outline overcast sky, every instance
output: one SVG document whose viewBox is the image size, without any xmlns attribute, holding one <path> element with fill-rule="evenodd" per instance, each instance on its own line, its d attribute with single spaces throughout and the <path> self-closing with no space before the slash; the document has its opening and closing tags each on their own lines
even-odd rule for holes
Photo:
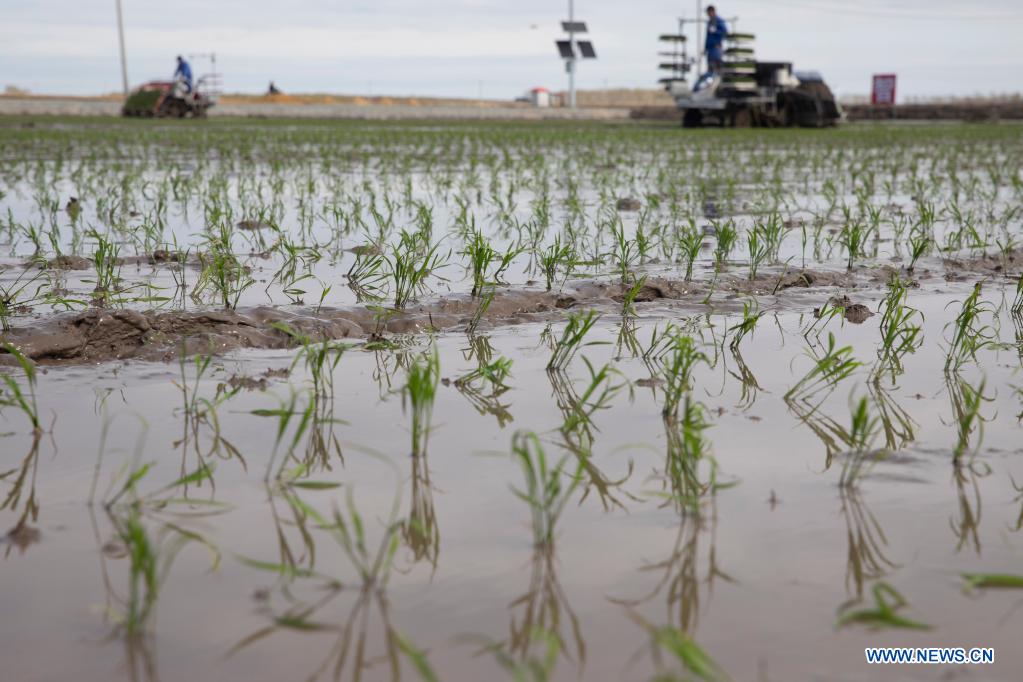
<svg viewBox="0 0 1023 682">
<path fill-rule="evenodd" d="M 567 3 L 538 0 L 123 0 L 130 83 L 171 76 L 174 55 L 215 51 L 228 92 L 262 92 L 272 78 L 284 91 L 473 97 L 510 98 L 534 86 L 564 89 L 566 77 L 552 41 L 560 37 L 559 21 L 567 16 Z M 755 33 L 758 58 L 792 61 L 797 68 L 821 70 L 839 95 L 867 94 L 872 72 L 897 72 L 900 97 L 1023 92 L 1023 0 L 720 0 L 717 5 L 723 17 L 739 16 L 738 28 Z M 43 93 L 95 94 L 120 90 L 115 0 L 0 0 L 0 87 L 14 85 Z M 587 21 L 599 58 L 579 65 L 577 81 L 580 88 L 656 86 L 657 34 L 674 30 L 677 16 L 695 13 L 696 4 L 651 0 L 576 0 L 576 17 Z M 195 58 L 195 71 L 204 72 L 203 60 Z"/>
</svg>

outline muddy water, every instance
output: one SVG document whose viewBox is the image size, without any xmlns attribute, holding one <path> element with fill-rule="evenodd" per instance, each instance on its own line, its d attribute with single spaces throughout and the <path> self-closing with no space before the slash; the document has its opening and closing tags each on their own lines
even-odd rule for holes
<svg viewBox="0 0 1023 682">
<path fill-rule="evenodd" d="M 213 123 L 207 128 L 137 127 L 116 123 L 0 127 L 1 287 L 41 271 L 65 302 L 42 298 L 15 310 L 4 338 L 36 363 L 39 430 L 14 403 L 0 411 L 0 680 L 365 679 L 508 680 L 529 665 L 556 680 L 734 679 L 739 680 L 1018 680 L 1023 590 L 966 589 L 961 573 L 1023 574 L 1020 321 L 1009 313 L 1019 273 L 1020 134 L 1018 128 L 850 129 L 824 136 L 681 136 L 669 130 L 466 127 L 343 127 Z M 400 315 L 372 308 L 345 284 L 359 246 L 389 245 L 423 219 L 422 207 L 432 212 L 432 242 L 454 255 L 418 300 Z M 571 238 L 581 261 L 547 293 L 529 248 L 513 259 L 475 335 L 465 333 L 476 306 L 461 250 L 469 217 L 496 247 Z M 654 249 L 629 267 L 648 278 L 626 320 L 609 229 L 620 218 L 624 237 L 672 240 L 691 215 L 705 237 L 689 283 L 677 258 Z M 897 372 L 874 380 L 886 284 L 894 273 L 910 283 L 906 303 L 922 312 L 922 343 Z M 230 312 L 195 287 L 214 224 L 236 225 L 230 244 L 254 281 Z M 994 666 L 874 668 L 863 661 L 865 646 L 993 646 Z M 665 419 L 664 355 L 644 353 L 670 322 L 704 354 L 676 419 Z M 980 322 L 994 340 L 953 374 L 944 371 L 956 314 L 976 281 L 983 281 Z M 516 448 L 535 432 L 550 467 L 562 466 L 546 486 L 557 518 L 537 513 Z M 421 438 L 402 388 L 435 347 L 441 380 Z M 787 395 L 827 351 L 830 336 L 862 364 L 842 379 L 801 395 Z M 750 279 L 746 235 L 753 221 L 774 215 L 788 223 L 777 255 Z M 602 315 L 562 374 L 545 369 L 570 314 Z M 849 270 L 838 231 L 850 220 L 869 221 L 867 206 L 882 212 L 873 241 Z M 110 300 L 94 301 L 100 232 L 117 245 L 120 263 Z M 313 374 L 281 323 L 331 345 L 327 371 Z M 728 217 L 738 220 L 739 240 L 720 273 L 713 266 L 714 233 Z M 907 272 L 909 225 L 929 221 L 934 248 Z M 459 378 L 501 356 L 512 361 L 505 388 Z M 299 295 L 276 277 L 291 246 L 301 254 Z M 734 350 L 735 327 L 751 297 L 764 316 Z M 26 258 L 56 259 L 58 248 L 70 270 L 25 270 Z M 688 641 L 689 668 L 651 634 Z M 847 317 L 815 322 L 813 311 L 838 300 Z M 867 437 L 857 442 L 852 412 L 866 398 Z M 182 269 L 148 254 L 180 248 L 189 250 Z M 552 217 L 536 235 L 534 208 L 547 194 Z M 25 392 L 29 387 L 12 354 L 1 369 Z M 61 209 L 70 195 L 83 197 L 77 219 Z M 261 209 L 280 228 L 253 228 Z M 877 594 L 892 611 L 879 621 Z"/>
<path fill-rule="evenodd" d="M 545 626 L 563 639 L 554 678 L 641 679 L 655 670 L 644 632 L 629 616 L 683 628 L 736 679 L 877 679 L 886 673 L 864 667 L 862 649 L 871 645 L 994 646 L 997 664 L 975 679 L 1011 679 L 1021 662 L 1017 649 L 1018 601 L 1011 592 L 964 594 L 960 571 L 1014 572 L 1020 564 L 1018 492 L 1020 399 L 1011 390 L 1020 362 L 1014 351 L 987 354 L 983 441 L 971 467 L 952 467 L 956 428 L 937 354 L 910 355 L 905 374 L 886 394 L 916 442 L 871 468 L 853 491 L 838 488 L 839 460 L 828 461 L 827 446 L 780 398 L 809 364 L 803 357 L 805 317 L 789 312 L 768 320 L 739 348 L 761 391 L 744 400 L 732 357 L 698 373 L 694 387 L 711 410 L 709 436 L 721 481 L 734 484 L 703 503 L 702 514 L 681 516 L 662 501 L 665 439 L 658 401 L 649 387 L 620 392 L 595 418 L 591 467 L 559 524 L 550 556 L 534 546 L 528 506 L 508 488 L 523 483 L 508 448 L 515 429 L 536 430 L 557 457 L 561 416 L 547 376 L 541 325 L 523 325 L 490 334 L 495 352 L 513 359 L 512 389 L 500 397 L 510 421 L 479 413 L 454 386 L 440 386 L 426 455 L 410 458 L 409 420 L 372 351 L 349 350 L 337 365 L 334 413 L 344 458 L 313 466 L 315 481 L 339 483 L 340 489 L 291 489 L 294 496 L 326 513 L 352 491 L 374 551 L 396 495 L 405 519 L 413 505 L 430 510 L 427 546 L 402 542 L 381 599 L 360 607 L 359 575 L 329 533 L 310 525 L 304 540 L 284 490 L 265 481 L 277 424 L 251 412 L 272 408 L 305 380 L 300 367 L 288 380 L 274 378 L 266 391 L 241 392 L 220 407 L 221 435 L 241 456 L 216 455 L 213 479 L 172 491 L 196 504 L 143 505 L 141 522 L 168 559 L 180 530 L 203 539 L 186 543 L 169 567 L 163 566 L 149 634 L 139 638 L 111 635 L 130 602 L 130 563 L 114 530 L 118 511 L 103 508 L 112 476 L 131 461 L 155 464 L 138 486 L 145 495 L 195 467 L 194 452 L 179 445 L 184 426 L 176 365 L 142 363 L 49 369 L 39 382 L 40 412 L 56 421 L 34 451 L 25 424 L 11 416 L 3 450 L 11 468 L 27 452 L 29 476 L 20 499 L 4 515 L 10 525 L 29 503 L 38 506 L 36 542 L 4 546 L 4 611 L 0 632 L 9 679 L 106 679 L 128 675 L 132 665 L 167 679 L 296 679 L 336 666 L 343 627 L 366 636 L 364 680 L 392 677 L 384 646 L 388 625 L 426 651 L 442 679 L 490 679 L 499 669 L 478 638 L 521 647 L 531 624 Z M 834 629 L 837 608 L 860 597 L 869 606 L 871 587 L 883 579 L 910 603 L 899 613 L 934 627 L 929 631 Z M 252 351 L 220 357 L 198 390 L 208 398 L 229 375 L 290 366 L 291 351 Z M 848 424 L 850 397 L 867 391 L 862 374 L 841 382 L 818 409 L 817 417 Z M 244 561 L 279 563 L 287 550 L 296 563 L 341 581 L 343 590 L 326 590 L 322 579 L 281 577 Z M 464 335 L 439 336 L 442 377 L 455 377 L 474 366 L 461 358 L 468 344 Z M 832 327 L 842 343 L 869 350 L 878 329 L 872 321 Z M 928 338 L 941 337 L 940 312 L 951 295 L 927 297 Z M 624 356 L 617 367 L 632 382 L 650 377 L 643 363 Z M 322 601 L 303 627 L 265 628 Z M 597 365 L 617 355 L 613 342 L 582 351 Z M 899 670 L 889 679 L 932 679 L 932 670 Z M 618 330 L 609 318 L 595 338 L 615 342 Z M 355 643 L 346 657 L 343 679 L 354 679 Z M 572 381 L 582 391 L 586 372 L 575 363 Z M 736 320 L 713 315 L 708 322 L 718 329 Z M 210 446 L 210 428 L 199 429 L 200 448 Z M 637 336 L 645 340 L 653 324 L 640 320 Z"/>
</svg>

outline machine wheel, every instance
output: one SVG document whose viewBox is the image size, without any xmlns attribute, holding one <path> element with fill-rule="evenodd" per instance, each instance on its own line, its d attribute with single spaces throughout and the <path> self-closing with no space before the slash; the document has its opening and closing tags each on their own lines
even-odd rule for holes
<svg viewBox="0 0 1023 682">
<path fill-rule="evenodd" d="M 778 124 L 782 127 L 793 127 L 797 122 L 796 117 L 795 106 L 792 100 L 789 96 L 783 94 L 779 96 L 778 107 L 777 105 L 778 115 Z"/>
<path fill-rule="evenodd" d="M 698 128 L 703 126 L 703 116 L 701 111 L 697 109 L 686 109 L 683 116 L 682 123 L 683 128 Z"/>
<path fill-rule="evenodd" d="M 751 128 L 754 122 L 752 113 L 749 107 L 744 106 L 733 110 L 728 118 L 729 126 L 735 128 Z"/>
<path fill-rule="evenodd" d="M 167 97 L 162 103 L 157 114 L 159 117 L 178 118 L 184 118 L 188 112 L 188 107 L 184 101 Z"/>
</svg>

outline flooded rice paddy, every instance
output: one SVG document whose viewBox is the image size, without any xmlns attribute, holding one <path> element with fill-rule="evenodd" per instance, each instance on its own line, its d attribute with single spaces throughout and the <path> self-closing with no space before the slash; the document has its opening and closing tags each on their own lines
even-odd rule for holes
<svg viewBox="0 0 1023 682">
<path fill-rule="evenodd" d="M 466 124 L 228 121 L 170 123 L 0 119 L 0 558 L 0 678 L 15 680 L 496 680 L 1015 680 L 1023 664 L 1018 642 L 1023 623 L 1023 243 L 1023 127 L 1010 125 L 853 126 L 829 131 L 691 131 L 635 125 Z M 869 666 L 863 655 L 866 646 L 994 647 L 992 666 Z"/>
</svg>

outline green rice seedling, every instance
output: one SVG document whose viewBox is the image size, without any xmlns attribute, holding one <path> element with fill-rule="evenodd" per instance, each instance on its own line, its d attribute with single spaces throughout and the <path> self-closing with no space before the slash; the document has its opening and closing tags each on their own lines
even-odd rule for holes
<svg viewBox="0 0 1023 682">
<path fill-rule="evenodd" d="M 876 460 L 878 455 L 873 449 L 873 445 L 880 431 L 880 419 L 871 412 L 871 407 L 867 397 L 863 397 L 854 403 L 851 415 L 851 422 L 848 434 L 848 441 L 850 449 L 846 454 L 844 461 L 839 483 L 840 487 L 847 488 L 854 487 L 864 472 L 869 463 Z"/>
<path fill-rule="evenodd" d="M 781 247 L 785 234 L 784 224 L 780 214 L 772 211 L 765 221 L 758 220 L 754 222 L 753 230 L 760 233 L 766 250 L 766 258 L 772 261 L 778 261 Z"/>
<path fill-rule="evenodd" d="M 648 276 L 644 275 L 639 278 L 630 286 L 624 290 L 622 304 L 622 317 L 625 318 L 636 315 L 635 303 L 638 296 L 643 289 Z"/>
<path fill-rule="evenodd" d="M 909 236 L 910 258 L 910 262 L 907 268 L 908 272 L 912 273 L 918 260 L 930 250 L 932 243 L 931 238 L 926 234 L 918 232 L 914 232 Z"/>
<path fill-rule="evenodd" d="M 346 274 L 349 288 L 354 292 L 358 301 L 378 302 L 386 298 L 386 286 L 388 277 L 384 270 L 386 262 L 383 256 L 373 249 L 357 251 L 355 259 Z"/>
<path fill-rule="evenodd" d="M 510 389 L 505 382 L 510 375 L 512 361 L 504 357 L 499 357 L 488 361 L 481 358 L 477 368 L 457 378 L 452 382 L 456 389 L 465 396 L 481 415 L 490 414 L 495 417 L 502 428 L 513 420 L 507 405 L 500 403 L 501 396 Z"/>
<path fill-rule="evenodd" d="M 956 319 L 945 326 L 946 331 L 952 327 L 952 337 L 949 343 L 945 365 L 945 371 L 957 372 L 967 361 L 976 361 L 978 351 L 997 346 L 997 333 L 994 327 L 981 321 L 982 316 L 994 318 L 995 313 L 991 303 L 980 299 L 981 285 L 978 281 L 969 296 L 963 301 Z"/>
<path fill-rule="evenodd" d="M 556 235 L 553 243 L 536 255 L 545 279 L 546 291 L 551 291 L 554 283 L 558 278 L 559 271 L 563 274 L 562 283 L 566 279 L 576 263 L 575 251 L 570 244 L 561 244 L 560 235 Z"/>
<path fill-rule="evenodd" d="M 808 396 L 825 387 L 835 387 L 840 382 L 855 372 L 863 364 L 853 357 L 853 349 L 850 345 L 837 349 L 835 335 L 829 332 L 827 346 L 822 356 L 818 357 L 811 353 L 811 357 L 814 361 L 814 366 L 783 396 L 786 402 L 798 397 Z"/>
<path fill-rule="evenodd" d="M 769 254 L 769 247 L 760 231 L 755 227 L 747 231 L 747 243 L 749 259 L 749 281 L 755 280 L 760 266 L 766 259 Z"/>
<path fill-rule="evenodd" d="M 0 408 L 7 407 L 13 407 L 19 409 L 29 420 L 36 434 L 42 433 L 41 421 L 36 396 L 36 373 L 35 364 L 29 359 L 16 347 L 5 341 L 1 346 L 6 352 L 14 357 L 21 368 L 25 381 L 24 389 L 14 377 L 7 373 L 0 373 L 0 380 L 6 390 L 0 394 Z"/>
<path fill-rule="evenodd" d="M 469 267 L 472 277 L 473 284 L 470 295 L 474 297 L 480 293 L 487 282 L 488 269 L 497 256 L 497 253 L 480 230 L 473 229 L 462 254 L 469 258 Z"/>
<path fill-rule="evenodd" d="M 738 232 L 734 219 L 729 219 L 723 222 L 712 222 L 715 230 L 716 242 L 714 253 L 715 266 L 719 271 L 723 268 L 735 246 L 738 238 Z"/>
<path fill-rule="evenodd" d="M 736 324 L 726 329 L 728 333 L 735 332 L 729 345 L 733 350 L 737 349 L 746 335 L 752 334 L 755 329 L 757 324 L 764 313 L 759 310 L 759 306 L 755 297 L 744 301 L 742 320 Z"/>
<path fill-rule="evenodd" d="M 681 666 L 683 672 L 680 676 L 670 673 L 663 673 L 657 676 L 658 680 L 678 680 L 691 679 L 703 682 L 727 682 L 730 678 L 724 670 L 689 634 L 678 628 L 671 625 L 655 626 L 630 609 L 628 613 L 631 619 L 647 632 L 651 641 L 651 649 L 656 665 L 660 670 L 667 667 L 663 656 L 667 656 Z"/>
<path fill-rule="evenodd" d="M 847 269 L 852 270 L 856 260 L 862 256 L 866 255 L 865 250 L 870 234 L 868 229 L 860 219 L 854 219 L 846 222 L 839 234 L 838 242 L 845 248 L 847 256 Z"/>
<path fill-rule="evenodd" d="M 214 295 L 225 309 L 235 309 L 242 294 L 246 289 L 255 283 L 248 269 L 231 251 L 230 238 L 225 233 L 208 237 L 205 251 L 200 251 L 198 255 L 201 266 L 201 272 L 191 295 L 195 301 L 207 290 L 212 290 Z"/>
<path fill-rule="evenodd" d="M 394 307 L 399 310 L 405 308 L 407 304 L 427 290 L 426 281 L 428 277 L 443 266 L 447 259 L 438 252 L 439 244 L 429 245 L 427 238 L 422 232 L 408 232 L 403 230 L 398 244 L 391 247 L 391 255 L 385 257 L 393 287 L 392 291 Z"/>
<path fill-rule="evenodd" d="M 13 280 L 4 280 L 3 277 L 8 273 L 9 269 L 0 269 L 0 331 L 7 332 L 11 331 L 11 318 L 20 313 L 25 312 L 35 303 L 44 299 L 45 295 L 43 291 L 47 283 L 42 272 L 31 267 L 24 267 Z"/>
<path fill-rule="evenodd" d="M 914 352 L 923 344 L 923 334 L 921 324 L 924 318 L 921 312 L 906 305 L 907 289 L 904 283 L 896 277 L 889 284 L 888 292 L 881 306 L 882 315 L 880 324 L 881 344 L 878 350 L 878 360 L 873 373 L 878 377 L 882 371 L 890 371 L 893 376 L 902 372 L 902 359 L 904 355 Z"/>
<path fill-rule="evenodd" d="M 592 345 L 599 342 L 582 343 L 585 337 L 601 316 L 594 309 L 584 313 L 571 313 L 561 336 L 556 342 L 550 359 L 547 365 L 547 370 L 564 370 L 581 347 Z"/>
<path fill-rule="evenodd" d="M 1023 575 L 996 573 L 964 573 L 960 575 L 964 581 L 964 591 L 970 592 L 982 589 L 1023 589 Z"/>
<path fill-rule="evenodd" d="M 635 242 L 626 238 L 624 223 L 620 215 L 616 214 L 610 216 L 605 225 L 613 237 L 612 250 L 609 254 L 623 284 L 633 278 L 631 269 L 638 259 L 638 252 Z"/>
<path fill-rule="evenodd" d="M 522 469 L 525 485 L 523 489 L 512 488 L 515 495 L 529 505 L 532 521 L 534 543 L 535 547 L 550 547 L 554 541 L 557 523 L 580 480 L 579 464 L 574 472 L 566 470 L 569 458 L 567 454 L 551 466 L 540 438 L 534 432 L 517 432 L 512 438 L 512 455 Z"/>
<path fill-rule="evenodd" d="M 925 630 L 931 629 L 930 625 L 901 616 L 898 612 L 909 604 L 904 597 L 888 583 L 879 580 L 872 588 L 872 593 L 875 604 L 873 608 L 855 609 L 853 604 L 844 605 L 839 611 L 835 627 L 840 628 L 855 624 L 861 624 L 873 630 L 889 628 Z"/>
<path fill-rule="evenodd" d="M 660 375 L 664 382 L 664 401 L 661 413 L 666 416 L 676 416 L 680 404 L 692 388 L 692 379 L 695 368 L 700 364 L 710 365 L 709 359 L 706 354 L 699 350 L 694 339 L 686 334 L 678 333 L 671 338 L 669 344 L 660 357 Z"/>
<path fill-rule="evenodd" d="M 82 280 L 95 285 L 94 296 L 94 301 L 101 305 L 105 305 L 110 299 L 113 294 L 117 293 L 120 282 L 119 271 L 119 246 L 106 236 L 94 230 L 89 233 L 96 241 L 96 248 L 93 255 L 93 265 L 96 272 L 94 280 Z"/>
<path fill-rule="evenodd" d="M 610 408 L 613 397 L 625 386 L 627 382 L 616 384 L 612 381 L 615 376 L 622 378 L 621 373 L 609 364 L 604 365 L 597 371 L 584 355 L 583 360 L 588 372 L 588 381 L 584 390 L 572 399 L 570 403 L 563 406 L 564 419 L 561 428 L 562 433 L 569 434 L 582 430 L 589 432 L 593 427 L 593 417 L 598 411 Z"/>
<path fill-rule="evenodd" d="M 812 333 L 817 340 L 821 333 L 830 323 L 834 319 L 843 319 L 844 315 L 844 308 L 837 305 L 832 305 L 830 300 L 820 307 L 813 310 L 812 316 L 812 320 L 803 331 L 803 335 L 808 341 Z"/>
<path fill-rule="evenodd" d="M 432 414 L 440 372 L 439 357 L 435 347 L 430 353 L 418 359 L 409 367 L 406 383 L 403 389 L 403 408 L 410 409 L 412 417 L 412 457 L 426 455 L 426 450 Z"/>
<path fill-rule="evenodd" d="M 1017 283 L 1014 301 L 1011 308 L 1011 312 L 1015 315 L 1019 316 L 1023 311 L 1023 274 L 1017 279 Z"/>
<path fill-rule="evenodd" d="M 702 247 L 703 239 L 703 234 L 696 225 L 694 220 L 690 219 L 689 224 L 678 231 L 677 239 L 680 253 L 686 268 L 684 278 L 687 282 L 692 280 L 693 270 L 695 261 Z"/>
</svg>

